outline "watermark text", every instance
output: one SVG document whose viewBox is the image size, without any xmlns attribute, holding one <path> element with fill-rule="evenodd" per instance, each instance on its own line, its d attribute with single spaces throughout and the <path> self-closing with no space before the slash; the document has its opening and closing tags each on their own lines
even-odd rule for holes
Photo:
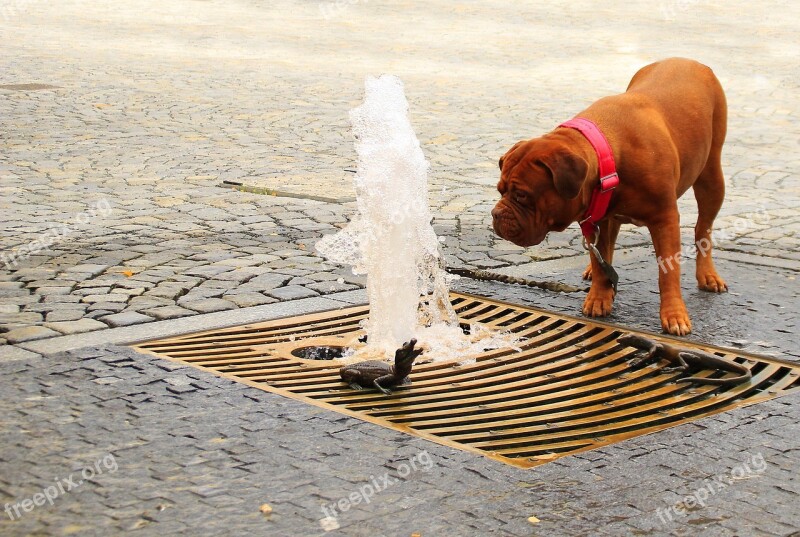
<svg viewBox="0 0 800 537">
<path fill-rule="evenodd" d="M 14 503 L 5 503 L 4 509 L 7 516 L 12 520 L 18 520 L 22 515 L 46 504 L 53 505 L 56 499 L 78 488 L 85 482 L 105 473 L 115 473 L 118 469 L 118 465 L 114 455 L 109 453 L 89 466 L 87 466 L 80 471 L 79 476 L 72 474 L 65 478 L 55 478 L 55 483 L 46 487 L 40 492 L 33 494 L 31 498 L 26 498 Z"/>
</svg>

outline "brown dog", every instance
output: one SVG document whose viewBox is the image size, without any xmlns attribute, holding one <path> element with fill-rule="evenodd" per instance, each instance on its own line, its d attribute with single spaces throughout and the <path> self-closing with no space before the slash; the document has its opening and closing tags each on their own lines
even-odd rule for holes
<svg viewBox="0 0 800 537">
<path fill-rule="evenodd" d="M 635 74 L 625 93 L 600 99 L 578 115 L 594 122 L 604 134 L 612 149 L 620 181 L 613 195 L 606 218 L 601 222 L 597 249 L 610 264 L 620 224 L 625 223 L 647 226 L 652 237 L 659 265 L 660 315 L 663 330 L 678 336 L 691 332 L 691 322 L 681 295 L 680 281 L 681 243 L 677 199 L 691 187 L 697 200 L 699 213 L 695 229 L 695 240 L 697 247 L 696 275 L 700 289 L 723 293 L 727 286 L 714 267 L 711 255 L 711 229 L 724 197 L 724 180 L 721 168 L 721 150 L 726 133 L 727 107 L 724 92 L 710 68 L 691 60 L 672 58 L 646 66 Z M 593 147 L 581 133 L 572 128 L 558 128 L 544 136 L 516 143 L 500 160 L 501 178 L 497 187 L 502 197 L 492 211 L 494 230 L 500 236 L 520 246 L 531 246 L 540 243 L 550 231 L 561 231 L 582 218 L 599 179 L 597 156 Z M 591 254 L 591 263 L 583 276 L 593 282 L 583 305 L 583 314 L 593 317 L 610 315 L 614 296 L 612 285 L 595 256 Z"/>
</svg>

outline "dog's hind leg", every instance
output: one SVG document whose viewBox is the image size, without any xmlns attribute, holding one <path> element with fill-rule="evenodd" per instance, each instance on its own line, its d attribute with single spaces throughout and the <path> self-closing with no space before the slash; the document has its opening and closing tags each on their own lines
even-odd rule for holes
<svg viewBox="0 0 800 537">
<path fill-rule="evenodd" d="M 696 265 L 696 276 L 699 288 L 706 291 L 715 292 L 727 292 L 727 285 L 717 272 L 712 259 L 713 240 L 712 236 L 713 224 L 723 201 L 725 188 L 723 175 L 720 166 L 707 166 L 695 183 L 693 188 L 698 204 L 698 216 L 695 228 L 695 242 L 697 250 Z"/>
<path fill-rule="evenodd" d="M 727 285 L 717 272 L 712 259 L 713 239 L 712 234 L 713 224 L 722 204 L 725 193 L 725 187 L 724 178 L 721 166 L 721 151 L 725 136 L 726 126 L 726 109 L 723 95 L 714 112 L 714 131 L 711 150 L 705 166 L 693 185 L 694 194 L 698 205 L 698 217 L 695 229 L 695 242 L 697 250 L 696 265 L 696 276 L 699 288 L 706 291 L 715 292 L 727 292 Z"/>
</svg>

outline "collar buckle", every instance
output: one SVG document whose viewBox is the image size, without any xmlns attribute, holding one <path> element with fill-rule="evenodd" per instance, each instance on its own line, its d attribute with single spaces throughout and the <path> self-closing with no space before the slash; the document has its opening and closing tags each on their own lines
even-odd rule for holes
<svg viewBox="0 0 800 537">
<path fill-rule="evenodd" d="M 601 178 L 599 186 L 600 190 L 600 193 L 605 193 L 609 191 L 613 190 L 617 187 L 619 183 L 619 179 L 618 175 L 616 171 L 615 171 Z"/>
</svg>

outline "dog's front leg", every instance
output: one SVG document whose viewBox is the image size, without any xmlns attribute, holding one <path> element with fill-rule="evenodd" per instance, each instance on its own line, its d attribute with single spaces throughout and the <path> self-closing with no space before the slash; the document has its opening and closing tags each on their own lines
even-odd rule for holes
<svg viewBox="0 0 800 537">
<path fill-rule="evenodd" d="M 600 239 L 597 246 L 599 250 L 608 264 L 612 264 L 614 249 L 618 235 L 621 226 L 621 222 L 615 218 L 611 217 L 606 219 L 599 224 L 600 228 Z M 591 259 L 582 276 L 584 280 L 592 280 L 592 266 Z"/>
<path fill-rule="evenodd" d="M 614 297 L 614 289 L 611 281 L 602 269 L 599 261 L 590 250 L 590 267 L 586 272 L 590 273 L 592 284 L 583 306 L 583 314 L 589 317 L 604 317 L 611 314 Z M 611 262 L 616 235 L 620 224 L 607 220 L 601 223 L 600 235 L 597 246 L 598 250 L 607 262 Z"/>
<path fill-rule="evenodd" d="M 661 302 L 660 311 L 661 322 L 663 331 L 675 335 L 683 336 L 691 333 L 691 322 L 684 302 L 682 298 L 680 280 L 681 250 L 679 216 L 676 208 L 665 217 L 648 225 L 654 245 L 659 269 L 659 286 Z"/>
</svg>

